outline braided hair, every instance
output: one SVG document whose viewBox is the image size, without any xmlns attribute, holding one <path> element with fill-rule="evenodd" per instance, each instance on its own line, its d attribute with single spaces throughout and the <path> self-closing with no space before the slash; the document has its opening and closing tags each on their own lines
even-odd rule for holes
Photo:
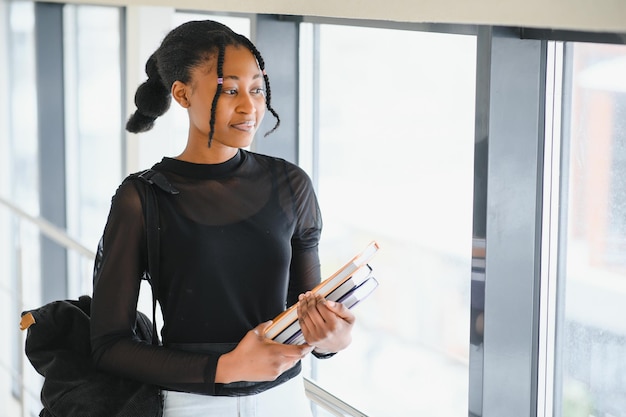
<svg viewBox="0 0 626 417">
<path fill-rule="evenodd" d="M 236 33 L 226 26 L 214 21 L 204 20 L 186 22 L 171 31 L 163 40 L 160 46 L 148 59 L 145 69 L 148 79 L 139 86 L 135 95 L 136 110 L 127 121 L 126 130 L 133 133 L 145 132 L 152 128 L 156 119 L 169 109 L 171 101 L 171 87 L 176 80 L 186 84 L 191 81 L 191 71 L 198 66 L 215 59 L 218 80 L 223 78 L 223 65 L 226 46 L 242 46 L 250 50 L 256 59 L 263 76 L 266 90 L 265 99 L 266 107 L 276 119 L 276 124 L 265 136 L 275 131 L 280 124 L 280 118 L 271 105 L 271 91 L 269 79 L 265 71 L 265 63 L 260 53 L 251 41 L 244 36 Z M 210 147 L 213 139 L 217 103 L 222 91 L 222 84 L 218 82 L 217 89 L 212 101 L 208 146 Z"/>
</svg>

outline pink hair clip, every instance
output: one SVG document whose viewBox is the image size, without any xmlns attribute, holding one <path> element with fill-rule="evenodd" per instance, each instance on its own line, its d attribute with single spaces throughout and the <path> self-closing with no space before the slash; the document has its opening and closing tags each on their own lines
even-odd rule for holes
<svg viewBox="0 0 626 417">
<path fill-rule="evenodd" d="M 262 71 L 263 76 L 264 75 L 268 75 L 267 74 L 264 68 Z"/>
<path fill-rule="evenodd" d="M 217 84 L 223 84 L 223 78 L 219 77 L 221 78 L 217 78 Z"/>
</svg>

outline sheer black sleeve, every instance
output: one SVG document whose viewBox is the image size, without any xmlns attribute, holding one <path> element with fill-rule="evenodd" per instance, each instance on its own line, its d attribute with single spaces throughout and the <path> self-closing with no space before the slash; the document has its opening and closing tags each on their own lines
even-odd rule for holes
<svg viewBox="0 0 626 417">
<path fill-rule="evenodd" d="M 290 279 L 287 306 L 296 303 L 298 295 L 311 289 L 319 283 L 321 278 L 318 246 L 322 229 L 322 217 L 316 196 L 310 179 L 306 173 L 298 167 L 288 165 L 287 170 L 296 218 L 296 226 L 292 241 L 292 259 L 290 269 Z"/>
<path fill-rule="evenodd" d="M 137 340 L 133 334 L 141 277 L 146 265 L 146 240 L 141 199 L 134 183 L 126 181 L 119 188 L 114 196 L 104 233 L 102 260 L 98 274 L 94 282 L 91 325 L 92 354 L 96 366 L 104 370 L 161 386 L 167 389 L 208 394 L 213 394 L 215 389 L 215 375 L 218 357 L 174 350 L 160 346 L 156 346 Z"/>
<path fill-rule="evenodd" d="M 310 178 L 301 170 L 295 167 L 290 176 L 290 182 L 295 204 L 295 210 L 297 221 L 296 231 L 292 240 L 293 256 L 290 271 L 290 280 L 288 300 L 288 305 L 296 304 L 298 295 L 311 289 L 321 281 L 320 263 L 318 251 L 318 246 L 323 225 L 320 208 Z M 319 353 L 313 350 L 312 354 L 319 359 L 327 359 L 333 357 L 336 353 Z"/>
</svg>

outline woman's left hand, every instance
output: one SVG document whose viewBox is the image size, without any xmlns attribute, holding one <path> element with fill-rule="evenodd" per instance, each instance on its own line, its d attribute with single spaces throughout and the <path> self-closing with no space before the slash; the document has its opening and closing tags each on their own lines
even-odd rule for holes
<svg viewBox="0 0 626 417">
<path fill-rule="evenodd" d="M 351 331 L 356 319 L 354 315 L 347 307 L 340 303 L 325 300 L 324 298 L 311 292 L 299 295 L 298 309 L 298 318 L 306 343 L 316 347 L 316 351 L 325 352 L 337 352 L 344 349 L 350 344 L 352 339 Z"/>
</svg>

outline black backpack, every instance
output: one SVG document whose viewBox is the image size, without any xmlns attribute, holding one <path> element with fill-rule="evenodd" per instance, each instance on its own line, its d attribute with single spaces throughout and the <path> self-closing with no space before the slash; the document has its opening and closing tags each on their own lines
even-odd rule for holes
<svg viewBox="0 0 626 417">
<path fill-rule="evenodd" d="M 44 378 L 41 394 L 42 408 L 39 417 L 161 417 L 163 413 L 163 403 L 159 387 L 104 372 L 95 368 L 91 359 L 90 322 L 91 297 L 83 296 L 76 300 L 65 300 L 55 301 L 22 313 L 21 329 L 27 330 L 25 353 L 32 365 Z M 140 194 L 144 196 L 143 202 L 148 244 L 148 270 L 143 277 L 151 283 L 153 298 L 153 322 L 138 310 L 134 332 L 137 338 L 148 343 L 159 344 L 155 320 L 158 282 L 158 209 L 154 184 L 167 193 L 178 194 L 163 175 L 152 169 L 129 175 L 125 181 L 137 181 Z M 97 276 L 102 257 L 102 238 L 99 243 L 94 266 L 94 280 Z"/>
</svg>

